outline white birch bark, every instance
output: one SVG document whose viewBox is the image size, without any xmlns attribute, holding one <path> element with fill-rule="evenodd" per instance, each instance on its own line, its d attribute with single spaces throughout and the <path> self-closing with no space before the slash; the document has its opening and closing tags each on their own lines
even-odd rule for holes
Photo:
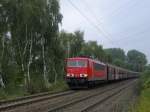
<svg viewBox="0 0 150 112">
<path fill-rule="evenodd" d="M 26 30 L 25 28 L 26 34 L 26 42 L 23 53 L 23 57 L 22 57 L 23 59 L 26 53 L 26 50 L 29 43 L 28 38 L 27 40 L 27 35 L 28 31 L 27 24 L 26 25 Z M 27 83 L 27 76 L 25 72 L 24 59 L 22 62 L 22 70 L 24 73 L 24 84 L 26 87 Z"/>
<path fill-rule="evenodd" d="M 29 61 L 27 67 L 27 78 L 29 85 L 31 81 L 30 76 L 30 64 L 31 66 L 33 56 L 32 55 L 32 48 L 33 44 L 32 33 L 31 34 L 30 46 L 29 57 Z"/>
<path fill-rule="evenodd" d="M 0 83 L 3 88 L 5 88 L 5 86 L 2 76 L 2 74 L 0 74 Z"/>
<path fill-rule="evenodd" d="M 54 83 L 56 84 L 57 83 L 57 79 L 58 75 L 55 68 L 53 68 L 53 69 L 55 73 L 55 78 Z"/>
<path fill-rule="evenodd" d="M 26 34 L 26 38 L 25 42 L 26 42 L 24 46 L 23 51 L 21 51 L 21 47 L 22 47 L 19 43 L 18 41 L 17 41 L 19 49 L 20 58 L 21 60 L 20 59 L 21 63 L 21 69 L 23 73 L 24 77 L 24 84 L 26 87 L 27 83 L 28 78 L 27 80 L 28 77 L 26 73 L 27 73 L 25 70 L 24 57 L 25 59 L 24 55 L 25 56 L 27 49 L 28 44 L 29 46 L 29 42 L 27 38 L 27 30 L 28 32 L 27 28 L 27 24 L 26 23 L 25 30 Z"/>
<path fill-rule="evenodd" d="M 45 49 L 44 45 L 45 41 L 44 43 L 44 38 L 42 38 L 41 41 L 42 49 L 43 63 L 43 77 L 45 82 L 45 86 L 48 87 L 49 85 L 49 84 L 46 73 L 47 73 L 46 67 L 45 56 Z"/>
<path fill-rule="evenodd" d="M 21 47 L 21 46 L 17 40 L 19 50 L 19 54 L 21 61 L 20 59 L 21 63 L 21 67 L 22 71 L 24 74 L 25 80 L 24 78 L 24 83 L 26 86 L 27 82 L 27 77 L 25 73 L 25 69 L 24 60 L 24 55 L 25 55 L 28 43 L 27 41 L 26 43 L 22 54 Z"/>
<path fill-rule="evenodd" d="M 2 62 L 0 62 L 0 83 L 3 88 L 5 88 L 5 86 L 2 75 L 1 72 L 2 74 Z M 3 60 L 4 52 L 5 45 L 4 41 L 4 37 L 3 35 L 1 42 L 2 40 L 2 47 L 3 49 L 2 50 L 1 61 Z"/>
</svg>

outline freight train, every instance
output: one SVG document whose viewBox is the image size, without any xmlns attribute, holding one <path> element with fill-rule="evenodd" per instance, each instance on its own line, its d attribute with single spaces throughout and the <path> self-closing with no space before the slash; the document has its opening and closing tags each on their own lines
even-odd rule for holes
<svg viewBox="0 0 150 112">
<path fill-rule="evenodd" d="M 89 87 L 97 83 L 101 82 L 105 82 L 121 80 L 137 77 L 138 75 L 138 73 L 119 67 L 109 64 L 104 63 L 94 59 L 87 57 L 74 57 L 72 58 L 67 58 L 66 61 L 66 68 L 65 66 L 66 75 L 65 77 L 66 81 L 70 88 L 83 87 Z"/>
</svg>

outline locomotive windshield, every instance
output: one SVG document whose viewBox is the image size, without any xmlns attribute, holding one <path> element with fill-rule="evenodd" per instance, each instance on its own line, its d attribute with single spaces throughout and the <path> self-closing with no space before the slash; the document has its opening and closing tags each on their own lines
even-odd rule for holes
<svg viewBox="0 0 150 112">
<path fill-rule="evenodd" d="M 87 61 L 85 60 L 68 60 L 67 62 L 67 66 L 70 67 L 87 67 Z"/>
</svg>

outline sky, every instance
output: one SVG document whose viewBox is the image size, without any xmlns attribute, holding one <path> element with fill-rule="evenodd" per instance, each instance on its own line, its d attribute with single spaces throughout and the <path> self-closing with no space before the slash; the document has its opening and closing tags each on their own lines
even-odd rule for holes
<svg viewBox="0 0 150 112">
<path fill-rule="evenodd" d="M 60 0 L 60 6 L 61 12 L 63 16 L 62 24 L 60 29 L 62 30 L 62 29 L 68 32 L 73 32 L 77 30 L 80 30 L 84 32 L 84 40 L 86 41 L 93 40 L 91 41 L 96 41 L 105 48 L 119 48 L 117 47 L 124 49 L 127 54 L 128 49 L 129 50 L 135 49 L 145 53 L 150 64 L 150 0 Z"/>
</svg>

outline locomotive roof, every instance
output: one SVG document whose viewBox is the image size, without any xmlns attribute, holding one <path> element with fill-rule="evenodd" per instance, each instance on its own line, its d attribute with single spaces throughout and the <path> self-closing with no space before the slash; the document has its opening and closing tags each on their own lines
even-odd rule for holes
<svg viewBox="0 0 150 112">
<path fill-rule="evenodd" d="M 73 57 L 71 58 L 66 58 L 69 59 L 90 59 L 86 57 Z"/>
<path fill-rule="evenodd" d="M 116 68 L 127 71 L 131 71 L 130 70 L 120 67 L 119 67 L 115 65 L 109 64 L 107 63 L 108 66 Z"/>
<path fill-rule="evenodd" d="M 111 67 L 118 68 L 118 69 L 130 72 L 134 72 L 133 71 L 120 67 L 118 67 L 118 66 L 107 63 L 106 64 L 98 60 L 94 59 L 90 57 L 84 56 L 80 56 L 82 57 L 78 57 L 66 58 L 69 59 L 85 59 L 95 61 L 93 62 L 98 63 L 102 65 L 107 65 Z M 136 72 L 135 71 L 135 73 L 136 73 Z"/>
<path fill-rule="evenodd" d="M 85 59 L 94 61 L 96 63 L 103 64 L 101 65 L 106 65 L 106 64 L 98 60 L 87 57 L 74 57 L 70 58 L 66 58 L 69 59 Z"/>
</svg>

